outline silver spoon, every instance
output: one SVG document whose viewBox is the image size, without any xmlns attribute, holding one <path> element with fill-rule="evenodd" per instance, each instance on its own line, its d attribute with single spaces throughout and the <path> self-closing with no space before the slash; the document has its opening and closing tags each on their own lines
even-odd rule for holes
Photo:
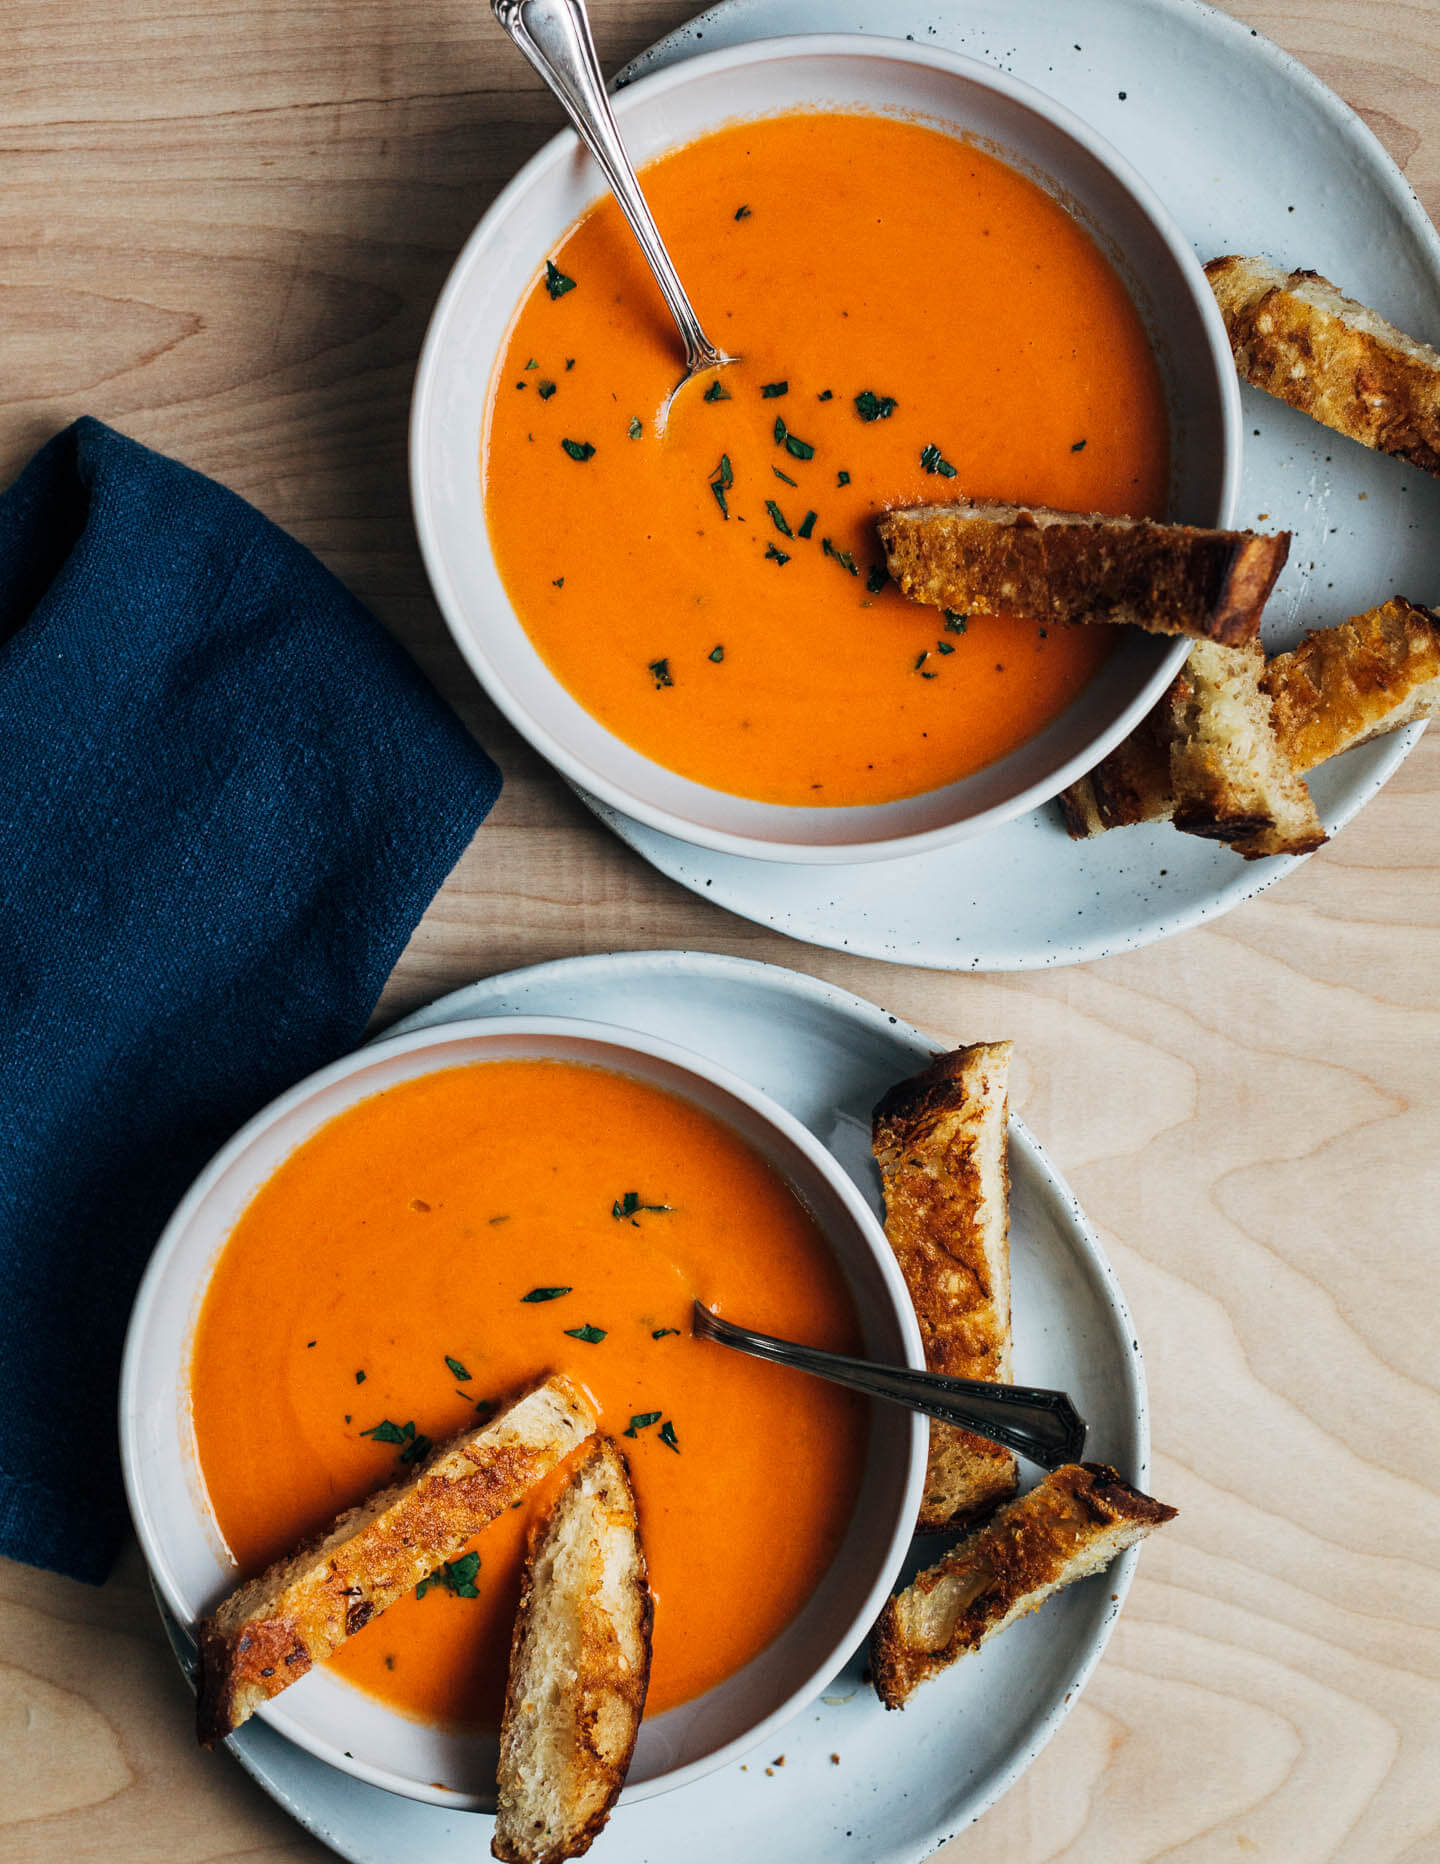
<svg viewBox="0 0 1440 1864">
<path fill-rule="evenodd" d="M 657 427 L 662 432 L 675 396 L 694 378 L 738 361 L 708 340 L 664 245 L 623 144 L 606 93 L 583 0 L 491 0 L 494 16 L 558 98 L 583 143 L 597 161 L 653 272 L 685 345 L 685 375 L 658 410 Z"/>
<path fill-rule="evenodd" d="M 862 1393 L 890 1400 L 998 1443 L 1049 1470 L 1081 1460 L 1088 1428 L 1064 1392 L 963 1379 L 910 1369 L 885 1366 L 756 1333 L 723 1320 L 696 1299 L 692 1315 L 692 1336 L 706 1339 L 762 1359 L 808 1372 Z"/>
</svg>

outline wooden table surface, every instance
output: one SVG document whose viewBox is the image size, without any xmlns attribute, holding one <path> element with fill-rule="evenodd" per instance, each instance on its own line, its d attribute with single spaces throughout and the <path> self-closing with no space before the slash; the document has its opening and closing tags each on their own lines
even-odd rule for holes
<svg viewBox="0 0 1440 1864">
<path fill-rule="evenodd" d="M 1146 1551 L 1128 1607 L 1085 1697 L 1022 1783 L 942 1854 L 954 1864 L 1256 1858 L 1417 1864 L 1440 1857 L 1440 1583 L 1433 1231 L 1440 1046 L 1440 731 L 1432 733 L 1352 829 L 1274 890 L 1216 924 L 1140 952 L 1061 972 L 989 978 L 889 967 L 798 945 L 709 906 L 653 872 L 600 828 L 481 700 L 444 634 L 423 577 L 408 515 L 404 436 L 412 370 L 427 314 L 453 256 L 489 197 L 557 126 L 556 110 L 474 0 L 7 0 L 0 46 L 0 483 L 64 421 L 88 411 L 222 479 L 312 546 L 410 645 L 506 769 L 504 800 L 424 920 L 382 1003 L 393 1014 L 469 979 L 572 952 L 681 945 L 772 960 L 844 985 L 948 1038 L 1011 1035 L 1020 1049 L 1017 1105 L 1069 1177 L 1116 1263 L 1147 1349 L 1154 1417 L 1153 1487 L 1183 1513 Z M 0 1862 L 316 1860 L 327 1854 L 225 1760 L 193 1750 L 186 1692 L 163 1645 L 134 1545 L 101 1590 L 0 1562 Z M 1240 0 L 1233 10 L 1301 57 L 1374 127 L 1433 215 L 1440 209 L 1440 0 Z M 694 11 L 684 0 L 594 0 L 602 57 L 611 68 Z"/>
</svg>

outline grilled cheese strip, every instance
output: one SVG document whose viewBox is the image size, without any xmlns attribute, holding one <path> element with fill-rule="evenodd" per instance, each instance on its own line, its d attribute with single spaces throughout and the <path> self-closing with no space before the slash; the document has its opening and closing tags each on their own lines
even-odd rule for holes
<svg viewBox="0 0 1440 1864">
<path fill-rule="evenodd" d="M 1302 772 L 1343 751 L 1440 713 L 1440 621 L 1434 613 L 1403 598 L 1396 598 L 1335 628 L 1310 632 L 1298 648 L 1269 662 L 1262 683 L 1273 702 L 1277 738 L 1296 769 Z"/>
<path fill-rule="evenodd" d="M 1037 507 L 962 502 L 889 511 L 877 522 L 890 574 L 905 594 L 917 600 L 968 614 L 1011 613 L 1046 623 L 1127 623 L 1158 634 L 1189 635 L 1238 645 L 1257 636 L 1262 610 L 1289 552 L 1289 536 L 1222 531 Z"/>
<path fill-rule="evenodd" d="M 498 1774 L 498 1809 L 491 1852 L 511 1864 L 553 1864 L 583 1855 L 605 1824 L 628 1771 L 644 1707 L 650 1665 L 652 1606 L 634 1496 L 624 1458 L 612 1439 L 601 1438 L 581 1461 L 530 1548 L 513 1638 Z"/>
<path fill-rule="evenodd" d="M 1103 1569 L 1120 1554 L 1177 1513 L 1127 1485 L 1111 1467 L 1100 1464 L 1071 1464 L 1048 1474 L 1036 1488 L 1010 1503 L 888 1602 L 872 1634 L 871 1667 L 876 1690 L 887 1708 L 902 1708 L 915 1687 L 980 1647 L 1019 1618 L 1037 1609 L 1056 1591 Z"/>
<path fill-rule="evenodd" d="M 1285 272 L 1261 259 L 1231 255 L 1211 260 L 1204 268 L 1222 312 L 1237 367 L 1242 378 L 1362 445 L 1394 455 L 1440 475 L 1440 352 L 1408 336 L 1312 270 Z"/>
<path fill-rule="evenodd" d="M 557 1374 L 531 1390 L 478 1429 L 470 1428 L 433 1450 L 412 1477 L 383 1489 L 339 1516 L 327 1532 L 239 1587 L 196 1629 L 202 1668 L 196 1715 L 198 1738 L 207 1748 L 236 1729 L 256 1708 L 334 1653 L 345 1640 L 460 1551 L 476 1532 L 519 1499 L 597 1429 L 598 1419 L 588 1399 L 567 1379 Z"/>
<path fill-rule="evenodd" d="M 1012 1379 L 1008 1226 L 1008 1073 L 1013 1045 L 1005 1042 L 972 1046 L 939 1056 L 924 1072 L 891 1088 L 873 1111 L 872 1141 L 884 1188 L 886 1232 L 915 1306 L 929 1368 L 947 1375 L 1009 1383 Z M 1013 1453 L 966 1430 L 932 1421 L 926 1483 L 917 1527 L 923 1532 L 964 1525 L 1014 1494 L 1018 1478 Z"/>
<path fill-rule="evenodd" d="M 1247 858 L 1311 852 L 1327 839 L 1308 789 L 1277 742 L 1271 697 L 1260 686 L 1266 665 L 1263 650 L 1257 641 L 1240 650 L 1198 642 L 1166 698 L 1170 713 L 1173 821 L 1182 831 L 1226 842 Z"/>
</svg>

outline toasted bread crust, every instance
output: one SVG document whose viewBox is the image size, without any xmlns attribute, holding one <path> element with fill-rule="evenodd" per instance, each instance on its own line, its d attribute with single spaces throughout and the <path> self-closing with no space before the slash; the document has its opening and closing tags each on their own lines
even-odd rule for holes
<svg viewBox="0 0 1440 1864">
<path fill-rule="evenodd" d="M 1272 659 L 1261 682 L 1272 701 L 1278 742 L 1297 770 L 1305 772 L 1333 755 L 1440 712 L 1440 622 L 1432 612 L 1403 598 L 1393 599 L 1334 628 L 1310 632 L 1298 649 Z"/>
<path fill-rule="evenodd" d="M 197 1703 L 197 1738 L 207 1748 L 230 1733 L 263 1703 L 338 1649 L 345 1640 L 446 1561 L 456 1557 L 470 1538 L 554 1468 L 596 1429 L 598 1420 L 588 1398 L 558 1374 L 528 1391 L 479 1429 L 468 1429 L 432 1451 L 413 1477 L 386 1487 L 338 1517 L 330 1529 L 238 1588 L 196 1629 L 202 1670 Z"/>
<path fill-rule="evenodd" d="M 1207 530 L 1134 519 L 993 504 L 962 503 L 892 510 L 877 523 L 891 575 L 904 593 L 917 600 L 968 613 L 1013 613 L 1051 624 L 1075 622 L 1131 624 L 1159 634 L 1184 634 L 1238 645 L 1256 637 L 1262 610 L 1289 552 L 1289 536 Z"/>
<path fill-rule="evenodd" d="M 1049 1473 L 1034 1490 L 1007 1505 L 888 1602 L 871 1636 L 871 1668 L 876 1689 L 887 1708 L 901 1708 L 916 1686 L 973 1651 L 1064 1586 L 1101 1569 L 1121 1552 L 1178 1512 L 1130 1487 L 1106 1464 L 1074 1464 Z"/>
<path fill-rule="evenodd" d="M 1364 446 L 1400 457 L 1431 473 L 1440 473 L 1440 353 L 1409 337 L 1312 270 L 1285 273 L 1260 259 L 1231 255 L 1211 260 L 1205 269 L 1223 315 L 1238 369 L 1244 379 Z"/>
<path fill-rule="evenodd" d="M 893 1087 L 873 1110 L 872 1142 L 884 1186 L 887 1234 L 914 1303 L 930 1369 L 954 1376 L 1007 1382 L 1011 1379 L 1008 1229 L 1008 1072 L 1013 1046 L 1005 1042 L 970 1046 L 938 1057 L 922 1073 Z M 959 1526 L 983 1515 L 1015 1492 L 1018 1478 L 1014 1455 L 997 1444 L 955 1427 L 932 1422 L 926 1484 L 917 1526 L 924 1532 Z"/>
<path fill-rule="evenodd" d="M 1171 714 L 1163 702 L 1090 771 L 1062 793 L 1059 799 L 1068 832 L 1073 839 L 1086 839 L 1114 827 L 1133 825 L 1145 821 L 1170 819 L 1174 809 L 1174 795 L 1170 772 Z"/>
<path fill-rule="evenodd" d="M 491 1853 L 509 1864 L 554 1864 L 583 1855 L 606 1823 L 631 1761 L 648 1689 L 653 1611 L 634 1495 L 624 1456 L 612 1438 L 601 1438 L 581 1460 L 529 1548 L 514 1631 L 498 1773 L 499 1801 Z"/>
</svg>

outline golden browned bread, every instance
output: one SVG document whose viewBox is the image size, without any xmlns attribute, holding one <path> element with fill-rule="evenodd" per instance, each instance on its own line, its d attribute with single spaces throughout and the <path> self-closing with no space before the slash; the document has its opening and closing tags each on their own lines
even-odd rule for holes
<svg viewBox="0 0 1440 1864">
<path fill-rule="evenodd" d="M 1440 713 L 1440 620 L 1432 612 L 1403 598 L 1396 598 L 1337 627 L 1310 632 L 1295 651 L 1275 657 L 1267 667 L 1262 684 L 1272 700 L 1277 738 L 1297 770 L 1306 771 L 1328 758 L 1384 734 Z"/>
<path fill-rule="evenodd" d="M 963 502 L 889 511 L 877 522 L 891 576 L 907 596 L 963 613 L 1011 613 L 1053 624 L 1074 622 L 1131 624 L 1155 633 L 1189 635 L 1237 644 L 1255 638 L 1264 606 L 1288 554 L 1289 536 L 1222 531 L 1034 507 Z"/>
<path fill-rule="evenodd" d="M 874 1109 L 871 1136 L 884 1187 L 886 1232 L 913 1300 L 930 1369 L 953 1376 L 1007 1382 L 1011 1380 L 1008 1224 L 1008 1078 L 1010 1042 L 969 1046 L 936 1058 L 922 1073 L 893 1087 Z M 1017 1483 L 1016 1459 L 1008 1450 L 962 1429 L 932 1421 L 926 1483 L 918 1524 L 923 1532 L 969 1523 L 1014 1493 Z"/>
<path fill-rule="evenodd" d="M 1170 772 L 1171 716 L 1167 702 L 1162 702 L 1091 770 L 1062 792 L 1059 799 L 1068 832 L 1074 840 L 1087 839 L 1110 828 L 1167 819 L 1173 814 L 1174 798 Z"/>
<path fill-rule="evenodd" d="M 530 1547 L 513 1638 L 498 1773 L 498 1810 L 491 1852 L 511 1864 L 553 1864 L 583 1855 L 605 1824 L 629 1767 L 644 1707 L 650 1666 L 652 1606 L 636 1508 L 625 1461 L 613 1439 L 602 1438 L 580 1462 Z"/>
<path fill-rule="evenodd" d="M 568 1380 L 557 1374 L 529 1391 L 478 1429 L 468 1429 L 432 1451 L 412 1477 L 381 1490 L 338 1517 L 330 1530 L 238 1588 L 196 1629 L 202 1670 L 197 1702 L 197 1734 L 205 1747 L 229 1734 L 263 1703 L 327 1658 L 348 1638 L 445 1562 L 454 1559 L 476 1532 L 522 1496 L 596 1430 L 598 1419 L 588 1399 Z"/>
<path fill-rule="evenodd" d="M 1205 269 L 1222 312 L 1239 372 L 1244 379 L 1361 444 L 1399 456 L 1432 473 L 1440 473 L 1440 353 L 1403 333 L 1313 271 L 1285 272 L 1260 259 L 1229 255 L 1210 260 Z"/>
<path fill-rule="evenodd" d="M 1266 663 L 1258 641 L 1239 649 L 1198 642 L 1167 696 L 1171 734 L 1170 765 L 1174 825 L 1187 832 L 1227 842 L 1248 859 L 1271 854 L 1304 854 L 1323 844 L 1327 838 L 1308 790 L 1276 740 L 1270 695 L 1260 686 Z"/>
<path fill-rule="evenodd" d="M 888 1602 L 872 1634 L 871 1665 L 875 1688 L 888 1709 L 900 1709 L 916 1686 L 976 1649 L 1063 1587 L 1098 1571 L 1178 1511 L 1133 1490 L 1106 1464 L 1071 1464 L 1048 1474 L 1036 1488 L 1003 1508 Z"/>
</svg>

